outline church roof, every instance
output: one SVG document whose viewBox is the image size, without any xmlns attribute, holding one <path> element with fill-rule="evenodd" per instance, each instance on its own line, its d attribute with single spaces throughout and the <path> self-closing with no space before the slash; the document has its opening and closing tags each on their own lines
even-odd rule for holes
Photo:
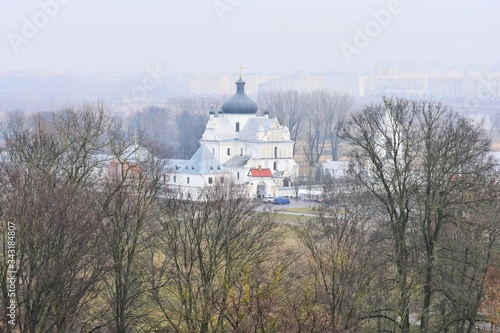
<svg viewBox="0 0 500 333">
<path fill-rule="evenodd" d="M 250 170 L 249 175 L 251 175 L 253 177 L 272 177 L 272 173 L 270 169 L 268 168 L 255 168 Z"/>
<path fill-rule="evenodd" d="M 284 175 L 284 171 L 280 171 L 278 170 L 273 173 L 273 177 L 276 178 L 283 177 Z"/>
<path fill-rule="evenodd" d="M 171 168 L 175 170 L 176 170 L 184 166 L 190 160 L 182 159 L 167 159 L 167 163 L 166 167 L 167 169 Z"/>
<path fill-rule="evenodd" d="M 225 117 L 218 117 L 220 118 L 215 118 L 210 120 L 210 121 L 213 125 L 213 127 L 217 134 L 217 139 L 220 140 L 230 140 L 234 138 L 235 134 L 234 129 L 229 119 Z M 207 124 L 207 128 L 208 130 L 208 126 Z"/>
<path fill-rule="evenodd" d="M 273 127 L 276 121 L 275 119 L 271 119 L 260 117 L 262 118 L 250 118 L 247 122 L 243 129 L 238 133 L 238 139 L 242 140 L 251 141 L 256 140 L 256 135 L 261 125 L 265 131 Z"/>
<path fill-rule="evenodd" d="M 229 167 L 244 167 L 248 161 L 251 157 L 249 156 L 243 155 L 245 156 L 234 156 L 225 163 L 224 162 L 224 166 Z"/>
<path fill-rule="evenodd" d="M 190 174 L 196 174 L 200 175 L 202 174 L 221 173 L 225 173 L 229 172 L 226 167 L 220 164 L 206 146 L 201 145 L 195 153 L 178 171 L 179 173 Z"/>
<path fill-rule="evenodd" d="M 235 95 L 234 95 L 227 101 L 223 104 L 222 109 L 223 113 L 228 114 L 255 114 L 258 109 L 257 103 L 250 98 L 245 94 L 244 89 L 245 82 L 240 78 L 236 83 L 237 87 L 237 91 Z"/>
<path fill-rule="evenodd" d="M 134 163 L 138 163 L 143 162 L 147 160 L 152 156 L 150 152 L 145 148 L 136 143 L 132 145 L 131 145 L 125 149 L 121 155 L 121 158 L 127 162 Z"/>
</svg>

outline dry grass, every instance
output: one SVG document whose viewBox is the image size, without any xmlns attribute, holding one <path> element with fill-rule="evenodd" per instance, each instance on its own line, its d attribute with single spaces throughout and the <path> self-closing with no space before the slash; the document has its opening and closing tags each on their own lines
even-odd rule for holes
<svg viewBox="0 0 500 333">
<path fill-rule="evenodd" d="M 318 211 L 312 207 L 302 207 L 300 208 L 289 208 L 285 210 L 288 212 L 301 213 L 314 214 L 318 214 Z"/>
</svg>

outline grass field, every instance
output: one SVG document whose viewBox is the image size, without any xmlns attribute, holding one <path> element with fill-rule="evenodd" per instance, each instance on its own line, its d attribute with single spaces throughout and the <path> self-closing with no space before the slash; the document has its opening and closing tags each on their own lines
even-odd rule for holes
<svg viewBox="0 0 500 333">
<path fill-rule="evenodd" d="M 312 207 L 303 207 L 301 208 L 289 208 L 285 210 L 288 212 L 301 213 L 314 214 L 318 214 L 318 211 Z"/>
</svg>

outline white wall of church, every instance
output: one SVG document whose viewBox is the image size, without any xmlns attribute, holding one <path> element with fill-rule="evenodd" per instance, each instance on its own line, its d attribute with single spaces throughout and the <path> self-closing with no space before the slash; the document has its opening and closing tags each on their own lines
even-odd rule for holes
<svg viewBox="0 0 500 333">
<path fill-rule="evenodd" d="M 235 133 L 237 133 L 236 128 L 237 130 L 237 123 L 238 125 L 239 130 L 242 130 L 245 126 L 247 122 L 250 117 L 254 118 L 255 116 L 256 115 L 240 114 L 224 114 L 223 118 L 224 117 L 227 118 L 230 122 Z"/>
<path fill-rule="evenodd" d="M 230 159 L 235 156 L 240 156 L 241 152 L 241 149 L 245 150 L 244 148 L 244 144 L 239 142 L 231 141 L 223 141 L 218 143 L 218 147 L 215 149 L 218 150 L 219 155 L 218 160 L 223 164 L 227 162 Z"/>
<path fill-rule="evenodd" d="M 205 141 L 203 143 L 220 163 L 223 164 L 234 156 L 239 156 L 246 155 L 245 144 L 241 142 L 229 141 Z"/>
<path fill-rule="evenodd" d="M 177 173 L 170 177 L 170 183 L 173 185 L 189 187 L 199 187 L 203 186 L 203 178 L 200 176 L 202 175 Z"/>
</svg>

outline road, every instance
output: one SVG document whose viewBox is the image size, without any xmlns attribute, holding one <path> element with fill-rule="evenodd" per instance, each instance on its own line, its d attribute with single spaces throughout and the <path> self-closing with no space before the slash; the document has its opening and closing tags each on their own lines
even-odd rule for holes
<svg viewBox="0 0 500 333">
<path fill-rule="evenodd" d="M 313 213 L 293 212 L 287 211 L 288 209 L 299 208 L 306 208 L 315 206 L 320 205 L 314 201 L 303 200 L 299 199 L 290 199 L 290 204 L 282 205 L 275 204 L 271 203 L 264 203 L 258 207 L 257 211 L 271 211 L 276 212 L 279 214 L 284 214 L 288 215 L 301 216 L 315 217 L 318 215 Z"/>
</svg>

